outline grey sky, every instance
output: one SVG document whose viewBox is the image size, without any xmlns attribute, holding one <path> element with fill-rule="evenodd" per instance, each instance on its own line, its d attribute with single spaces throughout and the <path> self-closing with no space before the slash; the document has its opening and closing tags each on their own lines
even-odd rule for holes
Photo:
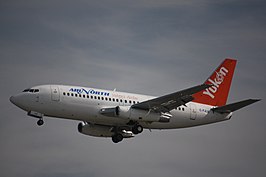
<svg viewBox="0 0 266 177">
<path fill-rule="evenodd" d="M 265 176 L 266 160 L 266 121 L 264 112 L 266 96 L 265 92 L 266 42 L 266 3 L 258 0 L 252 1 L 228 0 L 216 2 L 211 0 L 151 1 L 87 1 L 83 0 L 69 1 L 9 1 L 1 0 L 0 5 L 0 77 L 1 83 L 0 102 L 1 110 L 0 129 L 1 153 L 0 176 L 12 177 L 16 176 L 27 177 L 38 176 L 42 177 L 59 176 L 93 177 L 106 176 L 138 176 L 157 177 L 161 176 L 200 177 L 213 176 L 220 177 L 251 176 L 258 177 Z M 31 86 L 50 83 L 69 84 L 110 89 L 154 95 L 161 95 L 189 87 L 203 82 L 220 63 L 226 57 L 238 58 L 238 62 L 228 102 L 237 101 L 248 98 L 262 98 L 262 101 L 235 113 L 230 121 L 195 128 L 150 132 L 146 130 L 135 138 L 124 141 L 118 144 L 113 144 L 110 139 L 90 137 L 77 133 L 77 121 L 46 118 L 44 127 L 37 127 L 35 119 L 30 117 L 9 102 L 9 97 Z"/>
</svg>

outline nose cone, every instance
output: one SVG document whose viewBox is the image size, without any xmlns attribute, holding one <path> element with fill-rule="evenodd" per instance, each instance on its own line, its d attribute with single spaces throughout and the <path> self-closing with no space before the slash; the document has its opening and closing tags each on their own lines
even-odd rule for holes
<svg viewBox="0 0 266 177">
<path fill-rule="evenodd" d="M 16 96 L 11 96 L 9 100 L 10 100 L 10 102 L 22 109 L 24 109 L 25 105 L 23 99 L 24 98 L 20 95 L 14 95 Z"/>
<path fill-rule="evenodd" d="M 10 102 L 14 104 L 16 104 L 15 101 L 15 97 L 13 96 L 10 97 Z"/>
<path fill-rule="evenodd" d="M 11 96 L 9 100 L 10 100 L 10 102 L 19 107 L 21 107 L 21 104 L 19 100 L 18 96 Z"/>
<path fill-rule="evenodd" d="M 25 95 L 24 93 L 21 93 L 10 97 L 9 99 L 11 103 L 12 103 L 16 106 L 26 111 L 27 111 L 31 110 L 32 102 L 33 102 L 33 98 L 29 97 L 29 95 Z"/>
</svg>

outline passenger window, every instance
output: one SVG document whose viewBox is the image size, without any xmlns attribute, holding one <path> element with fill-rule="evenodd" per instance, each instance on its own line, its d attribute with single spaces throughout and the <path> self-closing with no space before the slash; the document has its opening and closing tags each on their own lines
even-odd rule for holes
<svg viewBox="0 0 266 177">
<path fill-rule="evenodd" d="M 129 101 L 130 105 L 132 102 L 130 99 Z"/>
<path fill-rule="evenodd" d="M 108 101 L 108 99 L 109 98 L 105 97 L 105 100 Z"/>
<path fill-rule="evenodd" d="M 87 95 L 87 98 L 89 98 L 89 95 Z"/>
<path fill-rule="evenodd" d="M 109 97 L 109 101 L 112 101 L 111 97 L 110 99 Z"/>
<path fill-rule="evenodd" d="M 79 94 L 75 94 L 75 97 L 79 96 L 77 95 Z"/>
<path fill-rule="evenodd" d="M 80 97 L 83 95 L 79 94 L 79 98 Z"/>
<path fill-rule="evenodd" d="M 67 93 L 67 96 L 69 96 L 69 93 Z"/>
<path fill-rule="evenodd" d="M 119 99 L 116 99 L 117 102 L 119 102 Z"/>
<path fill-rule="evenodd" d="M 63 93 L 64 97 L 66 94 L 64 91 Z"/>
<path fill-rule="evenodd" d="M 133 101 L 133 105 L 134 104 L 137 102 Z"/>
<path fill-rule="evenodd" d="M 182 111 L 184 111 L 184 108 L 182 108 Z"/>
<path fill-rule="evenodd" d="M 123 101 L 121 98 L 120 102 L 122 103 Z"/>
<path fill-rule="evenodd" d="M 127 100 L 125 100 L 125 103 L 127 103 Z"/>
<path fill-rule="evenodd" d="M 113 97 L 113 102 L 115 102 L 115 99 Z"/>
<path fill-rule="evenodd" d="M 74 96 L 73 92 L 72 94 L 71 92 L 71 96 Z"/>
</svg>

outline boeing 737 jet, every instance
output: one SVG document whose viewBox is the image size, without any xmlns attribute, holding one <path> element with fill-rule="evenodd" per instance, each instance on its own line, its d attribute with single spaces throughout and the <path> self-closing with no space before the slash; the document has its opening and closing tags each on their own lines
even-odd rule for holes
<svg viewBox="0 0 266 177">
<path fill-rule="evenodd" d="M 42 85 L 29 88 L 18 94 L 10 97 L 10 101 L 17 106 L 27 112 L 27 115 L 38 118 L 37 124 L 40 126 L 44 124 L 43 117 L 45 116 L 57 118 L 69 119 L 81 121 L 78 125 L 78 131 L 82 134 L 99 137 L 111 137 L 113 142 L 117 143 L 121 141 L 125 138 L 130 138 L 142 132 L 143 128 L 150 129 L 173 129 L 197 126 L 229 120 L 232 116 L 233 112 L 260 100 L 257 99 L 250 99 L 230 104 L 226 104 L 237 60 L 231 59 L 225 59 L 222 63 L 203 84 L 169 94 L 157 97 L 144 95 L 107 90 L 98 89 L 89 87 L 58 85 Z"/>
</svg>

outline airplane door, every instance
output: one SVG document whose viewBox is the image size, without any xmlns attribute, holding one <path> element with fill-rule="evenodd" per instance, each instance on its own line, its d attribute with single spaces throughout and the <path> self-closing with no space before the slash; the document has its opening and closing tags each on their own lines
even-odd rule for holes
<svg viewBox="0 0 266 177">
<path fill-rule="evenodd" d="M 51 97 L 52 101 L 60 101 L 60 95 L 58 86 L 55 86 L 51 85 Z"/>
<path fill-rule="evenodd" d="M 197 108 L 195 104 L 190 104 L 190 118 L 191 120 L 195 120 L 197 116 Z"/>
</svg>

